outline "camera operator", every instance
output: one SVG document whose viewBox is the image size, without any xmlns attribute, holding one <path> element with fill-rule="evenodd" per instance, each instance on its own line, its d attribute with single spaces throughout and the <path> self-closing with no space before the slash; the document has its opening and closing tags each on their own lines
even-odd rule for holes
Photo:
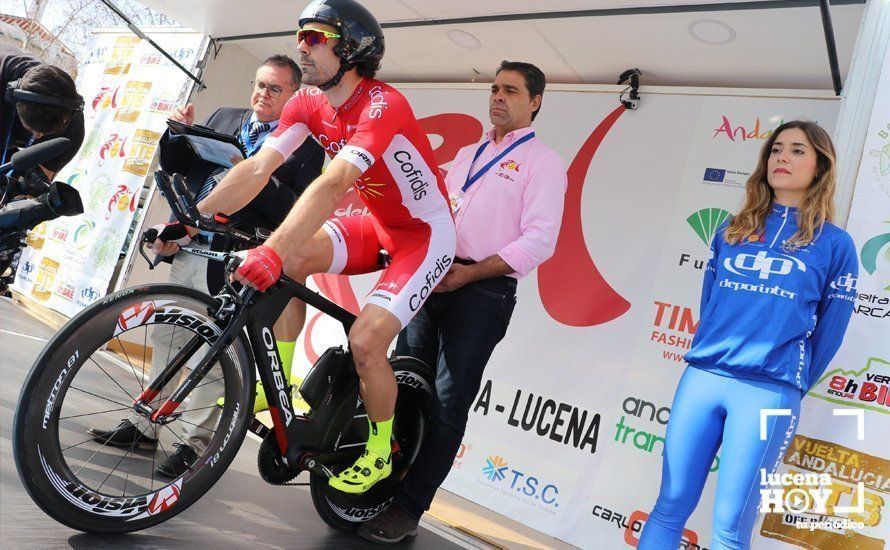
<svg viewBox="0 0 890 550">
<path fill-rule="evenodd" d="M 77 92 L 74 80 L 65 72 L 57 67 L 43 63 L 32 55 L 12 46 L 0 44 L 0 148 L 0 163 L 8 161 L 13 153 L 22 148 L 60 136 L 68 138 L 70 143 L 66 151 L 40 165 L 41 170 L 36 169 L 9 179 L 14 184 L 9 197 L 19 195 L 36 195 L 46 191 L 49 182 L 76 154 L 84 140 L 83 99 Z M 7 185 L 4 177 L 0 178 L 0 187 Z"/>
</svg>

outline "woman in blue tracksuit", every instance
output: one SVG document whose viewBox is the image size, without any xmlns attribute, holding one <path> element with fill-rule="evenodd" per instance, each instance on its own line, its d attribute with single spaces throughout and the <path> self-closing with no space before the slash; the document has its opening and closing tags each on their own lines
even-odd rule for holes
<svg viewBox="0 0 890 550">
<path fill-rule="evenodd" d="M 720 227 L 712 243 L 702 291 L 700 324 L 686 360 L 689 364 L 676 391 L 666 435 L 660 495 L 642 533 L 639 549 L 677 550 L 685 523 L 697 505 L 715 454 L 722 445 L 721 464 L 714 505 L 712 550 L 748 549 L 759 507 L 761 470 L 773 473 L 797 429 L 801 398 L 824 371 L 840 345 L 853 310 L 858 264 L 854 242 L 846 232 L 832 224 L 835 186 L 835 152 L 828 133 L 812 122 L 792 121 L 779 126 L 764 145 L 756 169 L 746 184 L 746 200 L 740 213 Z M 791 415 L 765 415 L 765 438 L 761 437 L 761 410 L 787 409 Z"/>
</svg>

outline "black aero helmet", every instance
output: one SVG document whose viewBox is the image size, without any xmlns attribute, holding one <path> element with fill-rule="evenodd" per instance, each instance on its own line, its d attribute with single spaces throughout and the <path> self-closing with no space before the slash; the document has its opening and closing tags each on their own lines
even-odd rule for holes
<svg viewBox="0 0 890 550">
<path fill-rule="evenodd" d="M 355 0 L 313 0 L 301 13 L 298 23 L 301 28 L 312 21 L 334 26 L 342 37 L 333 52 L 341 58 L 341 69 L 335 77 L 319 87 L 324 90 L 335 86 L 340 80 L 345 72 L 357 65 L 368 62 L 379 62 L 383 57 L 385 48 L 383 31 L 376 19 L 367 9 Z"/>
</svg>

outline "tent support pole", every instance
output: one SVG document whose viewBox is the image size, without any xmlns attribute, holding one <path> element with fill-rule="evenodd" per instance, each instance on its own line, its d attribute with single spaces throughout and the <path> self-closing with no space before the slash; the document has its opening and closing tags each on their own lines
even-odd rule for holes
<svg viewBox="0 0 890 550">
<path fill-rule="evenodd" d="M 842 86 L 835 39 L 831 17 L 829 0 L 820 0 L 820 9 L 830 68 L 833 85 L 836 96 L 840 96 L 842 92 Z"/>
<path fill-rule="evenodd" d="M 206 88 L 203 82 L 182 65 L 173 57 L 137 27 L 121 10 L 112 0 L 101 0 L 101 2 L 114 12 L 119 17 L 125 22 L 130 31 L 141 39 L 145 40 L 160 53 L 164 56 L 180 70 L 184 73 L 202 89 Z"/>
</svg>

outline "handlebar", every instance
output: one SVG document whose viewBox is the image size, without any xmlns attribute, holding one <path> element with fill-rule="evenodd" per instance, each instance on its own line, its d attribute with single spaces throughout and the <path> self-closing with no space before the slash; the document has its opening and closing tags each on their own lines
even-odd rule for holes
<svg viewBox="0 0 890 550">
<path fill-rule="evenodd" d="M 175 174 L 171 176 L 162 170 L 157 170 L 154 175 L 159 190 L 167 201 L 176 220 L 186 226 L 196 228 L 202 231 L 224 236 L 249 247 L 255 247 L 264 243 L 271 233 L 265 229 L 257 228 L 251 233 L 237 229 L 228 225 L 229 221 L 228 217 L 222 214 L 211 215 L 199 213 L 193 198 L 180 174 Z M 144 231 L 140 240 L 139 252 L 148 263 L 151 270 L 163 260 L 160 256 L 152 260 L 145 251 L 145 245 L 152 243 L 158 238 L 158 232 L 153 228 Z M 237 258 L 232 254 L 213 255 L 201 254 L 207 257 L 219 261 L 229 261 Z M 189 252 L 196 249 L 188 248 Z"/>
</svg>

